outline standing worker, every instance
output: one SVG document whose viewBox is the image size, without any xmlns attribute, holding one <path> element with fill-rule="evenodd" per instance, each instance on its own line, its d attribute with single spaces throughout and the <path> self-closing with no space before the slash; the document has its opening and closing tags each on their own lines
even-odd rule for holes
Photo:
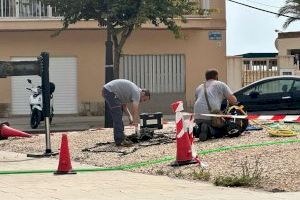
<svg viewBox="0 0 300 200">
<path fill-rule="evenodd" d="M 214 127 L 212 122 L 212 118 L 210 117 L 200 115 L 200 114 L 215 113 L 220 112 L 221 104 L 224 99 L 227 99 L 231 105 L 237 105 L 237 100 L 228 86 L 224 82 L 218 81 L 218 70 L 214 69 L 207 70 L 205 75 L 206 81 L 204 84 L 199 85 L 196 89 L 195 96 L 196 100 L 194 106 L 195 122 L 198 126 L 200 130 L 199 138 L 201 142 L 213 137 L 216 138 L 222 137 L 226 133 L 224 127 Z"/>
<path fill-rule="evenodd" d="M 123 111 L 127 113 L 129 117 L 130 124 L 135 125 L 136 131 L 139 123 L 139 103 L 147 101 L 150 99 L 150 94 L 149 90 L 140 88 L 135 84 L 129 80 L 121 79 L 117 79 L 112 81 L 111 81 L 104 85 L 102 91 L 102 95 L 107 103 L 112 117 L 113 122 L 114 134 L 114 140 L 117 146 L 125 146 L 127 147 L 132 145 L 131 141 L 126 139 L 124 132 L 124 127 L 122 119 Z M 131 114 L 127 106 L 128 103 L 132 103 Z"/>
</svg>

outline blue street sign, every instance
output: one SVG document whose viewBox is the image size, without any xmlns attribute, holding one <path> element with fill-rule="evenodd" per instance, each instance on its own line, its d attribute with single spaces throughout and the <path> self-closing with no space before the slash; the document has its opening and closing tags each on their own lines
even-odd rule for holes
<svg viewBox="0 0 300 200">
<path fill-rule="evenodd" d="M 222 36 L 221 32 L 215 31 L 211 31 L 208 33 L 209 39 L 210 40 L 222 40 Z"/>
</svg>

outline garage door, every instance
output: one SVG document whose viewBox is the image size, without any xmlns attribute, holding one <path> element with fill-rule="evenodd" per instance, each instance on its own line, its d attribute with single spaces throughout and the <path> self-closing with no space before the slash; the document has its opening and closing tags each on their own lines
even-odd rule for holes
<svg viewBox="0 0 300 200">
<path fill-rule="evenodd" d="M 78 114 L 77 93 L 77 65 L 76 58 L 72 57 L 51 57 L 49 62 L 49 69 L 50 81 L 54 83 L 56 87 L 54 94 L 54 114 Z M 29 101 L 30 92 L 25 89 L 30 86 L 26 81 L 28 78 L 32 80 L 35 85 L 41 85 L 41 78 L 38 76 L 16 76 L 11 78 L 12 84 L 12 114 L 17 115 L 26 114 L 30 114 Z M 36 60 L 36 58 L 21 57 L 11 58 L 15 61 L 20 60 Z"/>
</svg>

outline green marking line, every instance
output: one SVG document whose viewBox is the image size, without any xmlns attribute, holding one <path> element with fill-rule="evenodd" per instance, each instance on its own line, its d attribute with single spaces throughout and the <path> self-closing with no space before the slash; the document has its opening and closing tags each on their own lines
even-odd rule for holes
<svg viewBox="0 0 300 200">
<path fill-rule="evenodd" d="M 119 170 L 132 169 L 141 167 L 145 167 L 150 165 L 157 164 L 173 160 L 176 158 L 173 156 L 166 156 L 166 157 L 159 159 L 142 162 L 130 164 L 131 165 L 126 165 L 113 167 L 101 168 L 92 168 L 74 169 L 75 172 L 86 172 L 105 171 L 114 171 Z M 274 145 L 283 144 L 296 143 L 300 143 L 300 139 L 289 139 L 291 140 L 277 141 L 265 142 L 253 144 L 249 144 L 233 146 L 227 146 L 214 149 L 204 150 L 199 151 L 198 154 L 204 155 L 217 152 L 229 151 L 234 150 L 238 150 L 250 148 L 267 146 Z M 40 173 L 38 174 L 45 173 L 52 173 L 56 171 L 57 170 L 21 170 L 19 171 L 0 171 L 0 175 L 15 174 L 29 174 Z"/>
</svg>

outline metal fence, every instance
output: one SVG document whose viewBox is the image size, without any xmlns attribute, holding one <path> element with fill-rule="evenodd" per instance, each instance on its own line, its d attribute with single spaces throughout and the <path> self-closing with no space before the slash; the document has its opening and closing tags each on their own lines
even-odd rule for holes
<svg viewBox="0 0 300 200">
<path fill-rule="evenodd" d="M 266 77 L 275 76 L 279 75 L 279 68 L 277 65 L 277 59 L 272 59 L 270 60 L 244 60 L 243 63 L 243 71 L 242 86 L 245 86 L 258 80 Z"/>
</svg>

